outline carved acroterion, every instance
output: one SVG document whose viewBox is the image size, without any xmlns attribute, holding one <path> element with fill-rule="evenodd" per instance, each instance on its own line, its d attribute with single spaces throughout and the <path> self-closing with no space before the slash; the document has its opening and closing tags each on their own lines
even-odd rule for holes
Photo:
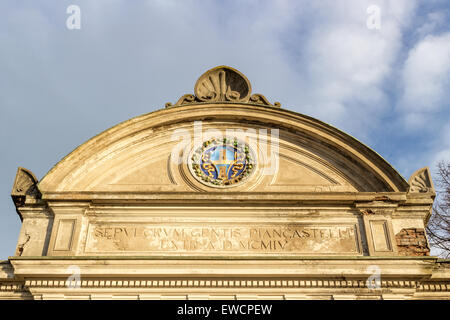
<svg viewBox="0 0 450 320">
<path fill-rule="evenodd" d="M 21 206 L 24 204 L 26 196 L 29 196 L 35 198 L 40 198 L 41 195 L 37 187 L 38 181 L 32 172 L 24 168 L 19 167 L 17 171 L 11 194 L 13 200 L 16 208 Z"/>
<path fill-rule="evenodd" d="M 220 66 L 209 70 L 199 77 L 194 88 L 194 94 L 186 94 L 181 97 L 174 106 L 179 106 L 205 102 L 214 103 L 226 102 L 245 103 L 277 107 L 281 106 L 279 102 L 272 104 L 261 94 L 251 94 L 251 85 L 248 79 L 239 71 L 227 66 Z M 172 107 L 172 103 L 166 103 L 166 107 Z"/>
<path fill-rule="evenodd" d="M 428 166 L 418 170 L 410 176 L 409 183 L 410 187 L 409 189 L 409 193 L 425 193 L 429 192 L 434 193 L 434 188 L 431 177 Z"/>
</svg>

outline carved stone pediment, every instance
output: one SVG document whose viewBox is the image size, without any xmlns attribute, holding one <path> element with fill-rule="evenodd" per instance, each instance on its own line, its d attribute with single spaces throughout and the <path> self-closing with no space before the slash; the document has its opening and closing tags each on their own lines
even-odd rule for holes
<svg viewBox="0 0 450 320">
<path fill-rule="evenodd" d="M 281 106 L 279 102 L 272 104 L 261 94 L 251 94 L 251 85 L 248 79 L 239 71 L 227 66 L 219 66 L 205 72 L 197 81 L 194 88 L 194 94 L 186 94 L 181 97 L 174 106 L 179 106 L 200 103 L 213 103 L 228 102 L 256 104 L 260 105 L 277 107 Z M 172 103 L 166 103 L 166 107 L 172 107 Z"/>
<path fill-rule="evenodd" d="M 428 167 L 424 167 L 424 168 L 418 170 L 412 174 L 409 180 L 409 186 L 410 184 L 409 193 L 435 193 L 434 188 L 431 177 L 430 172 Z"/>
<path fill-rule="evenodd" d="M 223 65 L 206 72 L 197 81 L 193 94 L 183 96 L 175 106 L 142 115 L 116 125 L 82 144 L 53 167 L 39 182 L 30 171 L 19 167 L 11 195 L 22 223 L 14 256 L 0 262 L 0 299 L 260 299 L 266 297 L 281 299 L 450 299 L 450 262 L 430 256 L 426 225 L 435 195 L 428 169 L 419 170 L 408 182 L 378 154 L 351 136 L 314 118 L 271 105 L 264 96 L 252 93 L 250 84 L 243 74 Z"/>
</svg>

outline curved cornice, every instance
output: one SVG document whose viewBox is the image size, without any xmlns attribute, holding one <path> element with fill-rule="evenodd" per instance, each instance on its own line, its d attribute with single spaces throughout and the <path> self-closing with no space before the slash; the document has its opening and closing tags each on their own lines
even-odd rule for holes
<svg viewBox="0 0 450 320">
<path fill-rule="evenodd" d="M 274 107 L 250 103 L 216 102 L 199 102 L 186 105 L 159 110 L 130 119 L 115 126 L 94 137 L 81 145 L 55 165 L 40 182 L 38 186 L 42 193 L 59 191 L 64 180 L 68 178 L 89 159 L 94 160 L 96 156 L 115 144 L 124 144 L 126 139 L 134 139 L 141 133 L 148 130 L 155 132 L 171 125 L 197 121 L 231 121 L 235 123 L 252 123 L 289 132 L 295 136 L 312 139 L 327 150 L 339 152 L 353 164 L 361 168 L 367 174 L 366 178 L 371 190 L 363 190 L 374 192 L 406 192 L 409 186 L 403 177 L 386 161 L 382 157 L 359 141 L 345 133 L 319 120 L 295 112 Z"/>
</svg>

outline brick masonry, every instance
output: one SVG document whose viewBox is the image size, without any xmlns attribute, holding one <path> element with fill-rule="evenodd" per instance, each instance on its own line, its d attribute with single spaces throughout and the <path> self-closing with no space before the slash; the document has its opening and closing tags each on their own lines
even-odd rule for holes
<svg viewBox="0 0 450 320">
<path fill-rule="evenodd" d="M 405 256 L 430 256 L 430 251 L 427 240 L 425 234 L 425 230 L 421 228 L 410 228 L 406 229 L 403 229 L 395 235 L 399 254 Z"/>
</svg>

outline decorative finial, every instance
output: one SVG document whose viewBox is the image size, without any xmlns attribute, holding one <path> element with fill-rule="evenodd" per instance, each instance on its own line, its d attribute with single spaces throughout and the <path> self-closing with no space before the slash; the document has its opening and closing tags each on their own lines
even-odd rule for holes
<svg viewBox="0 0 450 320">
<path fill-rule="evenodd" d="M 248 79 L 242 73 L 237 70 L 227 66 L 219 66 L 205 72 L 197 81 L 194 88 L 194 94 L 187 94 L 182 96 L 174 106 L 170 103 L 166 103 L 166 107 L 180 106 L 205 102 L 215 103 L 226 102 L 245 103 L 277 107 L 282 105 L 278 102 L 271 104 L 262 94 L 251 94 L 251 85 Z"/>
<path fill-rule="evenodd" d="M 27 196 L 36 199 L 41 199 L 41 194 L 37 186 L 38 181 L 33 173 L 25 168 L 19 167 L 17 171 L 11 194 L 11 196 L 16 207 L 16 211 L 20 207 L 24 205 Z M 19 215 L 22 219 L 20 212 L 18 211 Z"/>
<path fill-rule="evenodd" d="M 435 193 L 434 188 L 431 177 L 428 166 L 418 170 L 412 174 L 409 180 L 409 186 L 410 184 L 409 193 L 424 193 L 428 192 Z"/>
</svg>

